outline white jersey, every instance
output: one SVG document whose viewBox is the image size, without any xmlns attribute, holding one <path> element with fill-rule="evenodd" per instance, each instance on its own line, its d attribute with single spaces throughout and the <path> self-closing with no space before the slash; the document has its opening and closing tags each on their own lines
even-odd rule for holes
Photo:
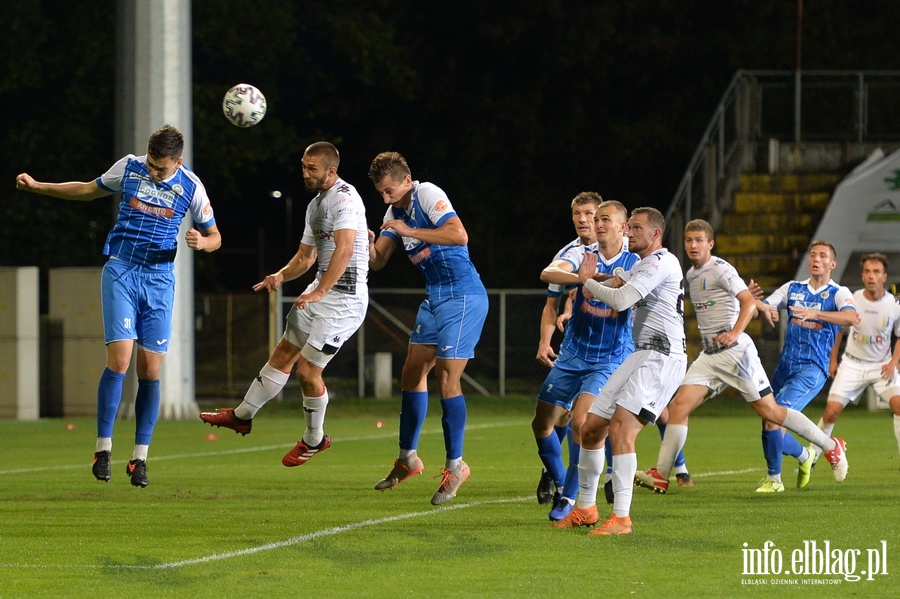
<svg viewBox="0 0 900 599">
<path fill-rule="evenodd" d="M 301 241 L 307 245 L 315 246 L 319 271 L 317 277 L 319 281 L 327 269 L 335 249 L 334 232 L 340 230 L 351 229 L 356 231 L 353 254 L 345 272 L 331 289 L 344 294 L 358 295 L 367 282 L 369 254 L 368 239 L 368 228 L 363 201 L 355 188 L 340 178 L 329 189 L 316 195 L 310 202 L 306 210 L 305 226 Z"/>
<path fill-rule="evenodd" d="M 686 348 L 683 312 L 683 277 L 679 261 L 665 248 L 660 248 L 644 258 L 620 278 L 640 292 L 643 298 L 635 305 L 633 326 L 635 350 L 650 349 L 669 355 L 684 355 Z"/>
<path fill-rule="evenodd" d="M 865 362 L 882 363 L 890 360 L 892 349 L 892 334 L 900 336 L 900 304 L 892 294 L 886 293 L 880 300 L 871 301 L 866 298 L 863 288 L 853 293 L 853 297 L 857 312 L 861 320 L 859 324 L 851 325 L 844 354 Z"/>
<path fill-rule="evenodd" d="M 688 270 L 686 277 L 689 297 L 695 309 L 698 327 L 701 335 L 701 342 L 704 352 L 711 353 L 725 348 L 715 347 L 713 339 L 723 332 L 732 330 L 740 312 L 740 304 L 736 296 L 748 288 L 733 266 L 723 259 L 713 256 L 699 268 L 693 267 Z"/>
</svg>

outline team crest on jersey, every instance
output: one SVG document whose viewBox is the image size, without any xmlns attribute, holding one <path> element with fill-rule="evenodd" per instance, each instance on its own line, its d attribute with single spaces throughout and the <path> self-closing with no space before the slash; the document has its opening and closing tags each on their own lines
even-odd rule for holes
<svg viewBox="0 0 900 599">
<path fill-rule="evenodd" d="M 176 184 L 172 186 L 172 190 L 175 194 L 180 196 L 184 193 L 184 189 L 182 185 L 178 184 Z"/>
<path fill-rule="evenodd" d="M 613 276 L 617 276 L 621 278 L 621 276 L 625 274 L 626 270 L 622 267 L 615 267 L 613 271 Z"/>
<path fill-rule="evenodd" d="M 828 299 L 830 295 L 830 292 L 827 290 L 821 293 L 821 298 L 824 299 Z"/>
</svg>

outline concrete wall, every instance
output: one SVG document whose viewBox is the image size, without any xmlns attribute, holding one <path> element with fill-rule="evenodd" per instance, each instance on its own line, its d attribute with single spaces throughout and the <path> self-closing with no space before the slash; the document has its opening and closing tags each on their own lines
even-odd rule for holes
<svg viewBox="0 0 900 599">
<path fill-rule="evenodd" d="M 0 268 L 0 419 L 35 420 L 39 418 L 40 396 L 39 371 L 40 358 L 39 353 L 40 326 L 39 305 L 39 270 L 38 267 Z"/>
</svg>

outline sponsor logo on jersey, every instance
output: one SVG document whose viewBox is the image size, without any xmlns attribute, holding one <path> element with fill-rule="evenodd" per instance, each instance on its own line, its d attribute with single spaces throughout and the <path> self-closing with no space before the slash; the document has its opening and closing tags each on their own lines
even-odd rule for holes
<svg viewBox="0 0 900 599">
<path fill-rule="evenodd" d="M 592 316 L 603 318 L 614 318 L 618 316 L 619 312 L 612 308 L 602 305 L 595 305 L 588 301 L 585 301 L 581 307 L 581 311 Z"/>
<path fill-rule="evenodd" d="M 134 209 L 147 213 L 166 218 L 174 218 L 174 210 L 171 208 L 163 206 L 155 206 L 142 201 L 134 197 L 132 197 L 129 202 L 129 206 Z"/>
<path fill-rule="evenodd" d="M 438 212 L 443 212 L 447 210 L 448 208 L 448 204 L 447 202 L 443 200 L 439 200 L 435 205 L 434 209 Z"/>
<path fill-rule="evenodd" d="M 139 186 L 137 195 L 157 199 L 170 206 L 174 204 L 175 196 L 171 191 L 156 188 L 152 183 L 146 181 L 142 181 Z"/>
<path fill-rule="evenodd" d="M 429 258 L 431 254 L 430 247 L 426 246 L 420 251 L 414 254 L 410 255 L 410 259 L 413 264 L 417 265 Z"/>
<path fill-rule="evenodd" d="M 714 307 L 718 303 L 714 300 L 707 302 L 694 302 L 695 311 L 700 312 Z"/>
<path fill-rule="evenodd" d="M 317 230 L 317 236 L 321 239 L 326 241 L 330 241 L 332 238 L 332 234 L 329 232 L 322 229 Z"/>
</svg>

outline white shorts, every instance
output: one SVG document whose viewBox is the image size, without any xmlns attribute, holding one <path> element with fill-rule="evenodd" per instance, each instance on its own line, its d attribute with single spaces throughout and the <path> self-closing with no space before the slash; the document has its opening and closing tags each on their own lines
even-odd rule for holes
<svg viewBox="0 0 900 599">
<path fill-rule="evenodd" d="M 690 366 L 681 385 L 705 386 L 712 391 L 711 397 L 716 395 L 727 387 L 731 387 L 739 391 L 747 402 L 754 402 L 764 396 L 772 393 L 771 385 L 762 365 L 755 345 L 749 337 L 742 335 L 736 345 L 713 354 L 702 353 Z"/>
<path fill-rule="evenodd" d="M 307 304 L 303 311 L 293 307 L 287 315 L 284 335 L 284 339 L 296 346 L 302 348 L 302 355 L 312 364 L 324 368 L 348 338 L 354 334 L 364 321 L 368 304 L 368 296 L 367 287 L 358 285 L 356 295 L 345 294 L 333 290 L 328 292 L 321 301 Z M 319 281 L 313 281 L 303 293 L 309 293 L 317 287 Z"/>
<path fill-rule="evenodd" d="M 654 350 L 638 350 L 629 355 L 626 359 L 615 371 L 601 390 L 589 412 L 611 421 L 617 405 L 651 424 L 655 422 L 659 415 L 671 400 L 684 376 L 686 368 L 686 358 L 685 354 L 667 355 Z"/>
<path fill-rule="evenodd" d="M 900 377 L 895 370 L 894 377 L 889 381 L 884 380 L 881 373 L 884 362 L 879 363 L 863 361 L 853 357 L 845 353 L 829 391 L 829 401 L 835 398 L 844 406 L 858 399 L 867 386 L 871 384 L 876 392 L 887 402 L 892 397 L 900 394 Z"/>
</svg>

